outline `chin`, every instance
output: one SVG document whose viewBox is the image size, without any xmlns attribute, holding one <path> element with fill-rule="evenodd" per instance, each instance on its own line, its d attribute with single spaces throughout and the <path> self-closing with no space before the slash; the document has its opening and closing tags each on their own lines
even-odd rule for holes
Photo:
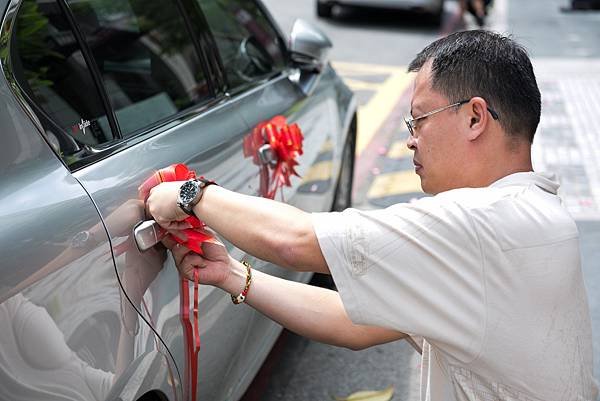
<svg viewBox="0 0 600 401">
<path fill-rule="evenodd" d="M 425 180 L 421 179 L 421 188 L 424 193 L 430 195 L 435 195 L 441 192 L 443 192 L 443 190 L 441 190 L 436 186 L 426 182 Z"/>
<path fill-rule="evenodd" d="M 421 189 L 425 194 L 434 195 L 434 193 L 432 193 L 431 188 L 428 186 L 426 181 L 422 178 L 421 179 Z"/>
</svg>

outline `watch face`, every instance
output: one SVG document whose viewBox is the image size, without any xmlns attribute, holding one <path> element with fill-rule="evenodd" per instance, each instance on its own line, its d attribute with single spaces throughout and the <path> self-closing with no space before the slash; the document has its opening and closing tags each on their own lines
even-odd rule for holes
<svg viewBox="0 0 600 401">
<path fill-rule="evenodd" d="M 196 182 L 192 181 L 187 181 L 181 186 L 180 193 L 180 201 L 184 204 L 188 204 L 193 201 L 196 196 L 198 192 L 198 187 Z"/>
</svg>

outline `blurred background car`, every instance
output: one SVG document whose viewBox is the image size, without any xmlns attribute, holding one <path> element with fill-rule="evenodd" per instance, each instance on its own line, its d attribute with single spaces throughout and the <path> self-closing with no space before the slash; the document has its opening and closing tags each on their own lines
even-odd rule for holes
<svg viewBox="0 0 600 401">
<path fill-rule="evenodd" d="M 330 19 L 333 15 L 333 8 L 337 6 L 349 7 L 376 8 L 393 9 L 404 10 L 428 15 L 434 23 L 440 23 L 442 19 L 444 7 L 444 0 L 316 0 L 317 16 Z"/>
<path fill-rule="evenodd" d="M 571 0 L 570 2 L 570 6 L 572 10 L 596 10 L 600 9 L 600 0 Z"/>
<path fill-rule="evenodd" d="M 298 159 L 298 175 L 276 197 L 308 211 L 340 210 L 350 205 L 356 133 L 356 103 L 353 93 L 344 85 L 326 59 L 330 42 L 321 32 L 300 20 L 293 26 L 288 43 L 261 2 L 252 0 L 177 0 L 171 3 L 152 0 L 0 0 L 3 17 L 0 36 L 0 121 L 3 138 L 0 155 L 0 400 L 184 400 L 190 393 L 190 382 L 185 380 L 185 347 L 180 316 L 179 277 L 169 254 L 160 244 L 143 253 L 136 248 L 133 228 L 146 218 L 138 186 L 160 169 L 178 162 L 236 192 L 259 196 L 261 168 L 243 152 L 244 139 L 257 125 L 279 115 L 300 126 L 304 134 L 303 153 Z M 200 347 L 197 400 L 239 400 L 258 370 L 282 328 L 245 305 L 234 306 L 229 295 L 213 287 L 199 287 Z M 227 243 L 227 248 L 234 257 L 247 260 L 256 269 L 293 280 L 308 282 L 312 274 L 290 272 L 256 259 Z"/>
</svg>

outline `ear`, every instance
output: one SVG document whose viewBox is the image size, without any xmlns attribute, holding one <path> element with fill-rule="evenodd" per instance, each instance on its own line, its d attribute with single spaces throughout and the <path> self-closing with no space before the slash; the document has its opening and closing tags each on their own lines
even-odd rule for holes
<svg viewBox="0 0 600 401">
<path fill-rule="evenodd" d="M 465 111 L 467 114 L 469 122 L 468 135 L 468 139 L 472 141 L 478 139 L 484 132 L 490 122 L 490 116 L 487 109 L 487 102 L 482 97 L 473 97 L 468 103 L 463 106 Z"/>
</svg>

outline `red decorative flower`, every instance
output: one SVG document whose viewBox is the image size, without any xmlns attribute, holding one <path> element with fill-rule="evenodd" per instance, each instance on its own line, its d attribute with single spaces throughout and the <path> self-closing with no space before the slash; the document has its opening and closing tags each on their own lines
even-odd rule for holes
<svg viewBox="0 0 600 401">
<path fill-rule="evenodd" d="M 294 175 L 300 177 L 294 167 L 298 165 L 297 157 L 303 153 L 302 145 L 304 136 L 296 123 L 288 125 L 285 116 L 278 115 L 268 121 L 259 123 L 244 139 L 243 151 L 245 157 L 252 157 L 254 164 L 259 165 L 261 177 L 259 192 L 262 197 L 274 199 L 278 189 L 284 186 L 291 186 L 290 176 Z M 268 161 L 265 156 L 269 157 Z"/>
</svg>

